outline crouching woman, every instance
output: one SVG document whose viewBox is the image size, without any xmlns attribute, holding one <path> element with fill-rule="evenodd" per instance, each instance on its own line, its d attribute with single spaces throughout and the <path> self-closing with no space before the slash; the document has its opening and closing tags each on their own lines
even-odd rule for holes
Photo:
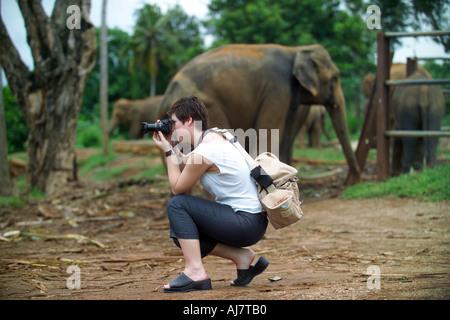
<svg viewBox="0 0 450 320">
<path fill-rule="evenodd" d="M 255 253 L 248 247 L 260 241 L 265 233 L 268 221 L 258 198 L 256 185 L 250 175 L 250 170 L 245 160 L 238 150 L 220 134 L 208 130 L 209 122 L 207 110 L 204 104 L 195 96 L 188 96 L 179 100 L 169 109 L 168 114 L 173 121 L 171 134 L 165 135 L 159 131 L 154 133 L 153 138 L 156 144 L 166 155 L 168 177 L 174 197 L 169 201 L 167 212 L 170 223 L 170 236 L 183 253 L 186 268 L 178 277 L 164 287 L 164 292 L 181 292 L 211 289 L 211 283 L 201 259 L 207 255 L 212 255 L 231 260 L 237 267 L 237 278 L 231 282 L 231 286 L 245 286 L 266 269 L 269 263 L 264 257 L 260 257 L 254 265 Z M 215 202 L 189 195 L 188 194 L 198 180 L 215 199 Z M 174 150 L 170 141 L 189 143 L 195 149 L 185 156 L 178 150 Z"/>
</svg>

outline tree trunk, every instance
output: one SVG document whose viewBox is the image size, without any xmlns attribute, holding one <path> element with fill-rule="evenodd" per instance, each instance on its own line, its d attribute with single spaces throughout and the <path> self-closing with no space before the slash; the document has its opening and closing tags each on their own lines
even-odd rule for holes
<svg viewBox="0 0 450 320">
<path fill-rule="evenodd" d="M 18 0 L 18 3 L 26 24 L 27 38 L 33 57 L 35 70 L 31 73 L 21 59 L 8 34 L 2 20 L 0 18 L 0 63 L 4 67 L 8 82 L 17 102 L 23 113 L 28 125 L 28 160 L 27 175 L 28 187 L 42 190 L 48 194 L 52 194 L 68 182 L 77 179 L 75 148 L 76 127 L 86 80 L 95 63 L 96 45 L 95 29 L 89 19 L 90 0 L 56 0 L 51 17 L 47 16 L 39 1 Z M 73 14 L 67 13 L 69 8 L 74 8 Z"/>
<path fill-rule="evenodd" d="M 2 69 L 0 66 L 0 182 L 0 196 L 8 197 L 12 195 L 12 191 L 9 174 L 8 158 L 8 154 L 6 134 L 6 126 L 4 106 L 3 91 L 3 82 Z"/>
<path fill-rule="evenodd" d="M 102 132 L 103 140 L 102 138 L 103 148 L 103 155 L 106 156 L 108 155 L 108 93 L 108 60 L 107 37 L 106 10 L 107 8 L 107 0 L 103 0 L 102 11 L 102 20 L 100 40 L 101 44 L 100 51 L 101 60 L 100 64 L 101 68 L 100 100 L 101 114 L 101 122 Z"/>
<path fill-rule="evenodd" d="M 4 104 L 3 93 L 3 81 L 2 68 L 0 65 L 0 182 L 0 196 L 10 196 L 12 193 L 12 191 L 9 174 L 8 157 L 7 143 L 6 132 L 6 125 Z M 1 16 L 1 0 L 0 1 L 0 18 Z"/>
</svg>

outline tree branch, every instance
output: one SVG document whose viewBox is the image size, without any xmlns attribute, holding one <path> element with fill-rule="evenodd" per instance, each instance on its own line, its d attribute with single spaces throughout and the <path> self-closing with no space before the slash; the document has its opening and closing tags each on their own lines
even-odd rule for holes
<svg viewBox="0 0 450 320">
<path fill-rule="evenodd" d="M 4 69 L 7 80 L 12 92 L 16 93 L 15 96 L 17 102 L 25 116 L 27 119 L 27 111 L 23 102 L 25 98 L 26 94 L 18 95 L 19 91 L 24 93 L 28 91 L 29 81 L 31 74 L 28 68 L 22 60 L 9 35 L 2 19 L 0 15 L 0 63 Z"/>
<path fill-rule="evenodd" d="M 47 77 L 49 73 L 58 73 L 58 69 L 55 70 L 55 66 L 64 66 L 65 58 L 60 40 L 52 25 L 51 21 L 45 12 L 42 6 L 41 1 L 37 0 L 19 0 L 18 3 L 25 21 L 26 21 L 27 39 L 29 45 L 33 56 L 38 83 L 42 79 Z"/>
</svg>

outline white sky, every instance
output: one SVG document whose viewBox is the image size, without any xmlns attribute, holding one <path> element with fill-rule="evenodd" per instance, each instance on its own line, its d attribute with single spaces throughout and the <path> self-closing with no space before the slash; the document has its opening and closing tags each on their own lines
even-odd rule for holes
<svg viewBox="0 0 450 320">
<path fill-rule="evenodd" d="M 117 27 L 127 32 L 131 33 L 135 22 L 135 18 L 134 14 L 136 10 L 142 7 L 144 3 L 158 4 L 164 14 L 169 7 L 173 7 L 177 4 L 181 5 L 187 14 L 196 16 L 200 19 L 206 19 L 208 12 L 207 4 L 211 0 L 108 0 L 107 17 L 107 21 L 108 27 Z M 16 0 L 1 0 L 1 15 L 15 46 L 18 50 L 25 64 L 32 69 L 33 63 L 30 50 L 26 41 L 26 33 L 23 20 L 18 7 Z M 402 38 L 403 47 L 397 49 L 394 55 L 394 62 L 406 62 L 406 58 L 414 56 L 421 57 L 450 57 L 450 54 L 446 54 L 442 45 L 437 44 L 427 37 L 421 37 L 417 38 Z M 91 0 L 91 10 L 90 17 L 95 26 L 100 26 L 101 20 L 101 10 L 102 0 Z M 50 14 L 55 0 L 42 0 L 46 12 Z M 205 40 L 207 46 L 212 42 L 211 36 L 207 36 Z M 3 83 L 6 84 L 6 79 L 4 78 Z"/>
</svg>

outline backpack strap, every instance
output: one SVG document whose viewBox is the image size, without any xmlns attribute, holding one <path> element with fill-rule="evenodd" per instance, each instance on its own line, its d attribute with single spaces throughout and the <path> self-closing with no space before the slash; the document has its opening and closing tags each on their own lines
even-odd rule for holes
<svg viewBox="0 0 450 320">
<path fill-rule="evenodd" d="M 216 127 L 209 130 L 223 135 L 228 141 L 234 145 L 244 158 L 249 166 L 251 171 L 251 175 L 256 182 L 269 193 L 275 191 L 276 187 L 272 179 L 264 170 L 248 153 L 242 146 L 238 141 L 236 136 L 234 136 L 225 129 L 219 129 Z"/>
</svg>

